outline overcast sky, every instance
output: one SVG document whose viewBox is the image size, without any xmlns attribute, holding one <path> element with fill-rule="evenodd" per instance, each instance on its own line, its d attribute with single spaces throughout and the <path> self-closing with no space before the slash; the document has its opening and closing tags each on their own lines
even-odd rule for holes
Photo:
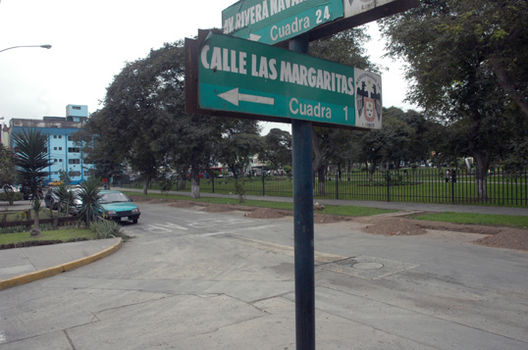
<svg viewBox="0 0 528 350">
<path fill-rule="evenodd" d="M 152 48 L 160 48 L 164 43 L 195 36 L 199 28 L 221 27 L 221 11 L 237 1 L 233 0 L 89 0 L 0 0 L 0 50 L 13 46 L 51 44 L 52 48 L 48 50 L 40 48 L 21 48 L 0 52 L 0 117 L 4 117 L 4 123 L 13 118 L 40 118 L 44 116 L 64 116 L 66 104 L 86 104 L 90 113 L 101 108 L 100 101 L 104 99 L 106 88 L 126 63 L 146 56 Z M 383 88 L 383 103 L 385 107 L 395 106 L 405 109 L 414 107 L 403 102 L 407 87 L 401 71 L 402 62 L 382 58 L 384 46 L 376 25 L 365 27 L 374 38 L 367 46 L 367 52 L 373 61 L 386 68 L 382 70 Z"/>
</svg>

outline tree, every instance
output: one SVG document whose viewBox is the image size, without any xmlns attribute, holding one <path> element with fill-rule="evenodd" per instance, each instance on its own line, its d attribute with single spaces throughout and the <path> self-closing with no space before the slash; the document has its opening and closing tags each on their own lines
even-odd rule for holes
<svg viewBox="0 0 528 350">
<path fill-rule="evenodd" d="M 256 120 L 244 119 L 225 119 L 226 127 L 221 141 L 218 148 L 218 160 L 227 165 L 232 172 L 235 179 L 235 185 L 237 192 L 242 200 L 244 195 L 243 180 L 242 178 L 253 156 L 262 152 L 262 139 L 259 133 L 259 128 Z"/>
<path fill-rule="evenodd" d="M 79 218 L 85 225 L 87 228 L 93 222 L 97 219 L 99 211 L 99 205 L 100 195 L 99 190 L 100 182 L 92 176 L 88 181 L 83 182 L 80 186 L 81 186 L 81 190 L 79 191 L 78 196 L 82 203 L 81 209 L 79 213 Z"/>
<path fill-rule="evenodd" d="M 42 170 L 49 166 L 47 147 L 47 136 L 34 129 L 25 129 L 23 132 L 12 135 L 15 149 L 15 163 L 20 181 L 25 186 L 29 189 L 30 198 L 34 199 L 40 196 L 42 192 L 42 185 L 43 177 L 47 174 Z"/>
<path fill-rule="evenodd" d="M 476 177 L 479 200 L 487 200 L 487 172 L 490 165 L 505 149 L 508 132 L 512 131 L 512 116 L 519 112 L 528 117 L 526 105 L 528 89 L 527 85 L 528 67 L 520 63 L 528 61 L 528 29 L 525 24 L 528 11 L 528 3 L 523 0 L 498 1 L 486 0 L 477 2 L 453 0 L 420 1 L 419 7 L 405 13 L 387 18 L 382 23 L 383 32 L 390 40 L 388 47 L 391 54 L 403 57 L 409 62 L 406 75 L 413 82 L 408 99 L 424 108 L 426 115 L 442 119 L 459 127 L 459 148 L 474 158 L 477 166 Z"/>
<path fill-rule="evenodd" d="M 21 133 L 13 134 L 13 139 L 15 147 L 15 163 L 18 168 L 18 173 L 22 184 L 29 189 L 30 197 L 33 201 L 32 205 L 35 215 L 34 227 L 31 231 L 32 236 L 40 235 L 39 221 L 40 203 L 40 196 L 42 192 L 42 179 L 47 174 L 41 170 L 49 166 L 47 148 L 47 136 L 34 129 L 26 129 Z"/>
<path fill-rule="evenodd" d="M 157 50 L 152 50 L 146 58 L 127 64 L 108 88 L 103 108 L 92 115 L 87 125 L 88 137 L 95 140 L 88 152 L 88 159 L 96 164 L 97 168 L 105 170 L 106 176 L 119 170 L 123 162 L 127 162 L 133 169 L 140 172 L 144 179 L 144 194 L 151 180 L 178 170 L 185 180 L 189 168 L 191 169 L 192 191 L 194 197 L 199 198 L 200 171 L 208 168 L 218 147 L 216 146 L 222 136 L 223 124 L 217 118 L 191 115 L 184 113 L 184 49 L 181 42 L 171 43 Z"/>
<path fill-rule="evenodd" d="M 121 151 L 121 146 L 116 138 L 112 137 L 112 132 L 108 130 L 110 126 L 105 115 L 102 115 L 108 111 L 103 108 L 91 114 L 90 118 L 85 126 L 73 136 L 75 141 L 82 147 L 82 151 L 85 156 L 85 163 L 90 164 L 95 164 L 92 175 L 97 178 L 105 178 L 110 179 L 115 176 L 121 175 L 123 171 L 123 163 L 125 159 L 125 154 Z"/>
<path fill-rule="evenodd" d="M 169 136 L 173 131 L 174 118 L 183 113 L 184 105 L 183 99 L 184 75 L 184 55 L 182 42 L 171 44 L 166 44 L 160 49 L 151 51 L 148 57 L 127 64 L 107 89 L 103 109 L 91 117 L 87 125 L 87 129 L 100 145 L 94 147 L 95 152 L 91 152 L 90 156 L 96 161 L 107 162 L 108 168 L 112 170 L 116 168 L 116 164 L 108 161 L 110 157 L 103 156 L 102 152 L 106 151 L 111 153 L 116 160 L 125 160 L 131 165 L 133 169 L 141 173 L 144 179 L 144 193 L 146 193 L 151 180 L 157 177 L 159 170 L 167 166 L 169 160 L 166 154 L 175 146 L 169 142 L 175 139 Z"/>
<path fill-rule="evenodd" d="M 292 135 L 287 131 L 276 128 L 272 128 L 263 140 L 263 150 L 259 156 L 261 160 L 269 162 L 271 168 L 276 170 L 286 165 L 290 165 L 292 160 Z"/>
<path fill-rule="evenodd" d="M 13 192 L 11 186 L 14 182 L 15 184 L 16 172 L 14 162 L 14 157 L 11 151 L 3 146 L 3 144 L 0 144 L 0 187 L 4 192 L 10 205 L 14 204 L 13 203 Z"/>
<path fill-rule="evenodd" d="M 337 34 L 332 37 L 310 43 L 310 54 L 314 56 L 331 60 L 338 63 L 350 65 L 359 68 L 376 72 L 377 68 L 369 60 L 363 45 L 369 38 L 365 32 L 359 28 L 355 28 Z M 318 184 L 319 194 L 324 195 L 325 188 L 326 174 L 329 163 L 332 162 L 339 167 L 344 163 L 344 155 L 347 149 L 351 149 L 347 145 L 353 132 L 349 130 L 330 128 L 314 127 L 312 134 L 313 153 L 314 157 L 313 164 L 314 178 L 316 173 L 318 174 Z"/>
<path fill-rule="evenodd" d="M 200 179 L 201 171 L 208 169 L 210 165 L 214 162 L 218 149 L 218 145 L 222 138 L 222 134 L 226 120 L 208 116 L 180 114 L 174 120 L 174 133 L 168 136 L 175 138 L 171 143 L 175 145 L 169 152 L 168 156 L 170 160 L 169 163 L 174 168 L 183 170 L 184 176 L 186 176 L 187 170 L 191 168 L 191 191 L 193 198 L 200 198 Z"/>
</svg>

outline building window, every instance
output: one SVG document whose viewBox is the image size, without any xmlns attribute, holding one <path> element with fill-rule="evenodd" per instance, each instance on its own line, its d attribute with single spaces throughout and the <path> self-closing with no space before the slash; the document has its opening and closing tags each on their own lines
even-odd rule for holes
<svg viewBox="0 0 528 350">
<path fill-rule="evenodd" d="M 69 174 L 69 176 L 74 177 L 76 176 L 80 176 L 81 175 L 80 171 L 70 171 Z"/>
<path fill-rule="evenodd" d="M 53 135 L 53 138 L 56 139 L 57 137 L 57 135 Z"/>
<path fill-rule="evenodd" d="M 76 147 L 70 147 L 69 149 L 68 147 L 68 152 L 71 153 L 78 153 L 80 152 L 80 148 Z"/>
<path fill-rule="evenodd" d="M 55 152 L 57 149 L 57 147 L 54 147 Z"/>
<path fill-rule="evenodd" d="M 80 159 L 69 159 L 68 162 L 70 164 L 80 164 Z"/>
<path fill-rule="evenodd" d="M 59 159 L 59 162 L 63 162 L 63 159 Z"/>
</svg>

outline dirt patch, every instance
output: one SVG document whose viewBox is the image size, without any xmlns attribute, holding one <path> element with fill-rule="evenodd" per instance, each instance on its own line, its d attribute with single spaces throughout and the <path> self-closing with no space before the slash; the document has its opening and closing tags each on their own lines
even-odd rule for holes
<svg viewBox="0 0 528 350">
<path fill-rule="evenodd" d="M 375 218 L 360 218 L 359 221 L 366 222 L 370 223 L 366 226 L 365 231 L 368 233 L 394 236 L 395 235 L 418 235 L 426 233 L 426 229 L 420 226 L 408 219 L 399 217 L 398 218 L 388 217 L 379 217 Z"/>
<path fill-rule="evenodd" d="M 428 229 L 436 230 L 482 234 L 483 238 L 474 242 L 486 246 L 522 250 L 528 250 L 528 230 L 492 226 L 461 224 L 416 220 L 403 216 L 398 217 L 381 215 L 366 217 L 349 217 L 325 214 L 321 214 L 315 211 L 314 216 L 314 223 L 322 224 L 346 221 L 353 221 L 366 224 L 364 231 L 368 233 L 391 236 L 397 236 L 404 235 L 408 236 L 425 234 Z M 158 199 L 151 199 L 131 196 L 136 202 L 161 203 L 166 203 L 170 206 L 181 208 L 189 208 L 213 212 L 243 211 L 245 217 L 264 219 L 275 219 L 293 215 L 293 211 L 278 209 L 249 207 L 242 205 L 235 205 L 208 203 L 186 200 Z"/>
<path fill-rule="evenodd" d="M 245 213 L 244 216 L 253 218 L 266 219 L 277 218 L 281 218 L 287 216 L 291 216 L 292 214 L 290 211 L 280 210 L 268 208 L 256 208 Z"/>
<path fill-rule="evenodd" d="M 498 247 L 512 249 L 524 250 L 528 250 L 528 230 L 512 229 L 505 228 L 500 232 L 494 235 L 488 236 L 483 238 L 476 241 L 476 243 L 487 246 L 492 247 Z"/>
</svg>

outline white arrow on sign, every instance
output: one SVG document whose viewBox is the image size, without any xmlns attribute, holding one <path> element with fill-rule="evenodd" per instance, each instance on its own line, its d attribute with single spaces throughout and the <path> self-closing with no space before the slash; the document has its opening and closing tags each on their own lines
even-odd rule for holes
<svg viewBox="0 0 528 350">
<path fill-rule="evenodd" d="M 257 42 L 260 40 L 262 36 L 256 34 L 250 33 L 249 36 L 249 40 Z"/>
<path fill-rule="evenodd" d="M 255 103 L 269 105 L 274 105 L 274 98 L 245 94 L 239 93 L 238 87 L 233 89 L 217 95 L 221 98 L 237 106 L 239 105 L 239 101 L 242 101 Z"/>
</svg>

